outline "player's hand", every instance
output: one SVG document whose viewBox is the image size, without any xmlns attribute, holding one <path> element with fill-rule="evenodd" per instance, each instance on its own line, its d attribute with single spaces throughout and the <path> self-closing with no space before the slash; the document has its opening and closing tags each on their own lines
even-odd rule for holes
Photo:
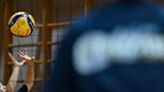
<svg viewBox="0 0 164 92">
<path fill-rule="evenodd" d="M 27 55 L 27 51 L 20 51 L 20 49 L 17 53 L 22 59 L 26 60 L 26 63 L 29 64 L 33 63 L 33 61 L 31 61 L 35 58 L 33 57 L 29 57 L 31 56 Z"/>
<path fill-rule="evenodd" d="M 24 64 L 25 60 L 23 60 L 20 62 L 17 61 L 13 55 L 9 52 L 8 54 L 11 60 L 14 64 L 16 66 L 22 66 Z"/>
<path fill-rule="evenodd" d="M 0 83 L 0 92 L 6 92 L 6 86 L 4 86 L 4 85 Z"/>
</svg>

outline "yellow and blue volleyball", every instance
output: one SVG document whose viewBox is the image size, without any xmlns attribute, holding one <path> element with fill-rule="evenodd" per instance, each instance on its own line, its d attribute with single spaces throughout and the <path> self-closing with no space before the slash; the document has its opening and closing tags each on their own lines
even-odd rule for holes
<svg viewBox="0 0 164 92">
<path fill-rule="evenodd" d="M 9 20 L 8 24 L 9 28 L 9 29 L 13 35 L 22 37 L 26 37 L 31 35 L 34 29 L 35 23 L 35 21 L 32 15 L 26 12 L 15 12 L 17 13 L 13 14 Z"/>
</svg>

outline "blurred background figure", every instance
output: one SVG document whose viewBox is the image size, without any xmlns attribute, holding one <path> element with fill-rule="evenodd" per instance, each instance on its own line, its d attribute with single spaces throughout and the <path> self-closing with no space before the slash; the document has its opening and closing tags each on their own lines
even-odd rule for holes
<svg viewBox="0 0 164 92">
<path fill-rule="evenodd" d="M 71 26 L 70 27 L 66 34 L 66 37 L 62 41 L 62 43 L 58 50 L 56 61 L 54 66 L 53 71 L 47 84 L 45 92 L 163 92 L 164 90 L 164 63 L 163 65 L 164 57 L 164 39 L 163 32 L 164 17 L 159 7 L 154 6 L 147 2 L 148 0 L 144 1 L 140 0 L 119 0 L 111 5 L 105 5 L 96 11 L 91 13 L 87 18 L 81 19 L 81 21 Z"/>
</svg>

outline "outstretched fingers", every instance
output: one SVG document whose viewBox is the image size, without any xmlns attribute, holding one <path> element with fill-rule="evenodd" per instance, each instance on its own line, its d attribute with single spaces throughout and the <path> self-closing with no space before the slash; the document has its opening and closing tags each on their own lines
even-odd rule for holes
<svg viewBox="0 0 164 92">
<path fill-rule="evenodd" d="M 9 52 L 8 54 L 11 60 L 14 64 L 14 65 L 18 66 L 22 66 L 24 64 L 25 60 L 21 61 L 23 62 L 18 62 L 13 55 Z"/>
<path fill-rule="evenodd" d="M 20 50 L 17 52 L 17 53 L 23 56 L 24 54 L 25 56 L 25 52 Z"/>
<path fill-rule="evenodd" d="M 16 63 L 16 60 L 14 56 L 9 52 L 8 54 L 11 60 L 15 63 Z"/>
</svg>

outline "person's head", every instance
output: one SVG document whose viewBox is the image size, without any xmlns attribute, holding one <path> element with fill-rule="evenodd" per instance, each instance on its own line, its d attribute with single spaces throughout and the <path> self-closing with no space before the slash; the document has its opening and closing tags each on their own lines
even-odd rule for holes
<svg viewBox="0 0 164 92">
<path fill-rule="evenodd" d="M 6 92 L 6 86 L 0 83 L 0 92 Z"/>
</svg>

